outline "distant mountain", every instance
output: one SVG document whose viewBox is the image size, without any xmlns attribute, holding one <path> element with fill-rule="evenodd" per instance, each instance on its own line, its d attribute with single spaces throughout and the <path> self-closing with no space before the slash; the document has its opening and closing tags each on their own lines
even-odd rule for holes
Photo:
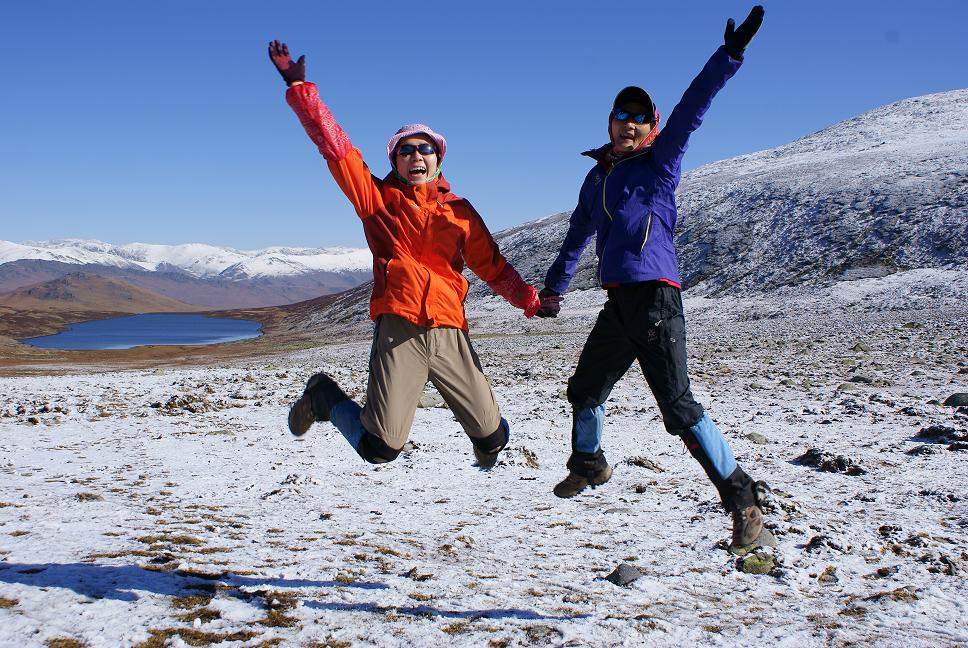
<svg viewBox="0 0 968 648">
<path fill-rule="evenodd" d="M 31 286 L 0 294 L 0 306 L 19 311 L 77 311 L 139 313 L 158 312 L 188 312 L 200 309 L 187 303 L 159 295 L 123 282 L 89 273 L 78 272 Z"/>
<path fill-rule="evenodd" d="M 372 258 L 368 250 L 353 248 L 329 248 L 319 249 L 274 247 L 250 252 L 200 244 L 169 246 L 137 243 L 117 246 L 97 241 L 67 239 L 57 241 L 18 243 L 0 241 L 0 291 L 6 291 L 56 278 L 79 271 L 117 279 L 163 295 L 208 308 L 237 308 L 277 305 L 301 301 L 351 288 L 371 277 Z"/>
<path fill-rule="evenodd" d="M 920 268 L 961 269 L 968 267 L 968 90 L 958 90 L 900 101 L 835 125 L 787 145 L 706 165 L 684 175 L 678 195 L 679 215 L 676 238 L 684 285 L 695 295 L 746 295 L 791 286 L 814 286 Z M 502 251 L 527 280 L 540 287 L 567 229 L 570 211 L 541 218 L 494 234 Z M 290 330 L 365 331 L 369 290 L 368 283 L 333 299 L 316 302 L 317 308 L 300 310 L 287 322 Z M 570 289 L 592 288 L 598 285 L 594 241 L 586 248 Z M 471 284 L 469 301 L 493 294 L 489 288 L 468 271 Z"/>
</svg>

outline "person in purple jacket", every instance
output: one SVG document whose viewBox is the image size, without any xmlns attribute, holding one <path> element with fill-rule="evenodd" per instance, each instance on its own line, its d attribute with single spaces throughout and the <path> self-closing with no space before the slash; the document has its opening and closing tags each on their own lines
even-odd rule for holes
<svg viewBox="0 0 968 648">
<path fill-rule="evenodd" d="M 635 86 L 625 87 L 615 98 L 609 120 L 610 143 L 585 153 L 597 162 L 584 181 L 560 251 L 546 274 L 539 317 L 557 317 L 561 300 L 571 280 L 582 252 L 595 234 L 599 279 L 609 296 L 585 344 L 566 393 L 573 408 L 572 453 L 567 463 L 569 475 L 553 489 L 558 497 L 573 497 L 585 489 L 606 483 L 613 473 L 601 448 L 605 403 L 614 385 L 637 360 L 660 409 L 667 432 L 680 436 L 716 487 L 725 509 L 733 515 L 733 546 L 753 544 L 762 531 L 763 519 L 753 480 L 737 464 L 719 429 L 692 395 L 688 374 L 681 286 L 673 235 L 677 217 L 675 191 L 681 176 L 681 163 L 691 133 L 698 128 L 713 98 L 741 66 L 744 51 L 763 22 L 764 9 L 757 5 L 737 29 L 732 18 L 727 21 L 724 45 L 715 52 L 685 92 L 660 132 L 660 115 L 647 91 Z"/>
</svg>

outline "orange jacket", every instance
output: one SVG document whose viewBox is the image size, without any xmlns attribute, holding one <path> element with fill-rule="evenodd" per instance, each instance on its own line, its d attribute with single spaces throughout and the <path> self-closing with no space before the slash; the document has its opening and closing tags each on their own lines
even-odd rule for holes
<svg viewBox="0 0 968 648">
<path fill-rule="evenodd" d="M 420 326 L 468 328 L 463 306 L 469 285 L 462 274 L 464 263 L 485 282 L 512 286 L 520 293 L 521 285 L 533 291 L 507 262 L 480 216 L 468 201 L 452 193 L 448 182 L 440 175 L 435 181 L 421 185 L 408 185 L 391 174 L 381 180 L 371 174 L 359 150 L 355 148 L 320 99 L 315 84 L 305 83 L 288 88 L 286 99 L 327 162 L 334 179 L 353 205 L 362 221 L 368 245 L 373 255 L 374 283 L 370 301 L 370 315 L 373 320 L 383 313 L 394 313 Z"/>
</svg>

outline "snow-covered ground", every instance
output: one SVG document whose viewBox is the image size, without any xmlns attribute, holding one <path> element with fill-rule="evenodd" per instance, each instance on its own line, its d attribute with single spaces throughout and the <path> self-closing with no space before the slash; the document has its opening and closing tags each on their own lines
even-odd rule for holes
<svg viewBox="0 0 968 648">
<path fill-rule="evenodd" d="M 446 408 L 419 408 L 411 437 L 417 447 L 387 466 L 363 463 L 329 424 L 317 424 L 302 441 L 291 438 L 284 423 L 288 407 L 312 372 L 325 369 L 357 397 L 365 387 L 368 343 L 345 343 L 231 366 L 0 379 L 0 645 L 173 646 L 193 645 L 410 646 L 968 645 L 968 442 L 968 410 L 941 404 L 951 393 L 968 392 L 968 318 L 964 272 L 857 280 L 818 294 L 686 300 L 694 390 L 726 434 L 742 466 L 774 489 L 766 518 L 779 546 L 762 551 L 776 562 L 768 574 L 745 573 L 725 547 L 730 525 L 701 469 L 663 428 L 641 375 L 630 370 L 609 399 L 605 449 L 616 473 L 609 484 L 569 500 L 555 499 L 550 490 L 565 474 L 570 416 L 563 388 L 603 296 L 599 290 L 568 295 L 561 319 L 528 322 L 495 298 L 471 304 L 475 343 L 512 430 L 511 446 L 490 473 L 474 467 L 471 446 Z M 643 576 L 624 588 L 603 578 L 622 562 L 636 566 Z M 795 460 L 812 447 L 829 454 L 828 472 Z"/>
</svg>

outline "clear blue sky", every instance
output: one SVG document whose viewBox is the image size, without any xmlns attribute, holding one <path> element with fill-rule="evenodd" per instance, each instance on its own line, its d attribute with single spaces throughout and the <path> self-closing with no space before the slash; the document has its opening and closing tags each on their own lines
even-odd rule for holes
<svg viewBox="0 0 968 648">
<path fill-rule="evenodd" d="M 0 239 L 19 241 L 71 237 L 94 238 L 113 243 L 209 243 L 235 247 L 365 245 L 360 224 L 284 100 L 284 85 L 266 57 L 267 41 L 278 37 L 307 57 L 308 76 L 376 173 L 387 172 L 385 141 L 402 123 L 422 120 L 444 134 L 450 146 L 443 170 L 457 192 L 471 200 L 494 231 L 573 207 L 589 161 L 577 152 L 605 142 L 607 113 L 616 90 L 633 83 L 649 89 L 666 117 L 709 55 L 721 44 L 726 18 L 742 21 L 754 3 L 730 0 L 695 2 L 492 1 L 420 4 L 377 1 L 233 1 L 36 0 L 4 4 L 0 62 L 4 87 L 0 109 Z M 873 108 L 910 96 L 968 87 L 968 3 L 963 0 L 767 1 L 764 26 L 748 50 L 745 65 L 717 97 L 685 160 L 685 168 L 783 144 Z"/>
</svg>

